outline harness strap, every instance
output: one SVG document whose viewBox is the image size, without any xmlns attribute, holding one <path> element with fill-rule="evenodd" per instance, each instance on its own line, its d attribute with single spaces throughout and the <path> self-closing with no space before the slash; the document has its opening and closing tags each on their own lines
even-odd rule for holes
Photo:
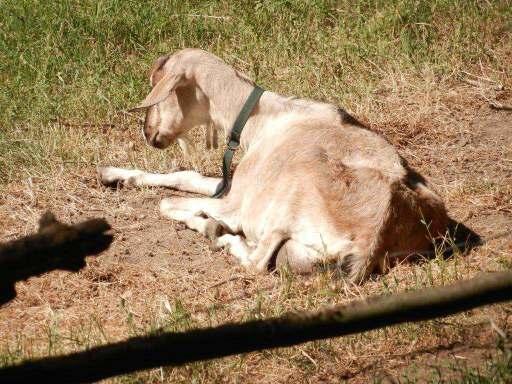
<svg viewBox="0 0 512 384">
<path fill-rule="evenodd" d="M 230 188 L 230 173 L 231 165 L 234 154 L 240 143 L 240 137 L 243 129 L 250 115 L 264 91 L 261 87 L 255 86 L 242 108 L 234 123 L 223 159 L 222 170 L 223 173 L 221 182 L 212 198 L 220 198 L 228 192 Z"/>
</svg>

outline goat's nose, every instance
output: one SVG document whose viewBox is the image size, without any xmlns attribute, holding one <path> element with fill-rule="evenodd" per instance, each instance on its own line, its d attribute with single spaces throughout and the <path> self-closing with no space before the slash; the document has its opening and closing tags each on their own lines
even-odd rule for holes
<svg viewBox="0 0 512 384">
<path fill-rule="evenodd" d="M 150 144 L 154 147 L 160 149 L 164 148 L 165 146 L 165 140 L 163 140 L 161 136 L 157 133 L 155 135 L 154 134 L 150 140 Z"/>
</svg>

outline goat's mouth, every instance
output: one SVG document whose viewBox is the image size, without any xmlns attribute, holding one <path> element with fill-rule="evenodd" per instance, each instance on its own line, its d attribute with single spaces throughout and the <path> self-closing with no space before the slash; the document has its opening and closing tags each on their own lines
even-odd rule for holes
<svg viewBox="0 0 512 384">
<path fill-rule="evenodd" d="M 148 144 L 155 148 L 159 149 L 163 149 L 167 148 L 170 144 L 171 140 L 165 136 L 162 135 L 157 132 L 154 132 L 156 133 L 152 135 L 148 141 Z"/>
</svg>

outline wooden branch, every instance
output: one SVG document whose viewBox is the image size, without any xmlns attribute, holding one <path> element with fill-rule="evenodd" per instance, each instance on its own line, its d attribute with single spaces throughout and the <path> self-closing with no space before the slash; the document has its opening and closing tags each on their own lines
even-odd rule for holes
<svg viewBox="0 0 512 384">
<path fill-rule="evenodd" d="M 163 366 L 175 366 L 187 363 L 271 348 L 290 346 L 314 340 L 358 333 L 405 322 L 416 322 L 449 315 L 484 305 L 512 299 L 512 272 L 500 272 L 486 275 L 445 287 L 432 288 L 389 296 L 379 296 L 311 314 L 291 314 L 283 317 L 251 321 L 239 324 L 228 324 L 213 328 L 198 329 L 180 333 L 170 333 L 132 338 L 125 341 L 63 356 L 46 358 L 27 362 L 0 370 L 0 382 L 18 383 L 27 382 L 89 382 L 135 371 Z"/>
<path fill-rule="evenodd" d="M 75 225 L 68 225 L 58 222 L 51 213 L 46 213 L 41 217 L 39 231 L 35 234 L 0 245 L 0 305 L 12 300 L 16 295 L 14 286 L 15 282 L 53 270 L 58 269 L 77 271 L 85 266 L 85 256 L 99 253 L 108 248 L 113 239 L 111 234 L 106 233 L 111 227 L 104 219 L 91 219 Z"/>
</svg>

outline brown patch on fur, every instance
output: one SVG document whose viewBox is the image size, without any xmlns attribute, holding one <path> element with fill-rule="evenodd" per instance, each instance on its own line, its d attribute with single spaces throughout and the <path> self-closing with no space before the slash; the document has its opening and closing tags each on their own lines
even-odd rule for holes
<svg viewBox="0 0 512 384">
<path fill-rule="evenodd" d="M 431 253 L 435 239 L 446 234 L 449 219 L 444 205 L 441 199 L 421 182 L 407 178 L 393 184 L 390 205 L 390 210 L 383 228 L 379 244 L 375 251 L 376 255 L 387 255 L 387 266 L 379 262 L 382 271 L 413 255 L 420 255 L 427 256 Z"/>
<path fill-rule="evenodd" d="M 445 234 L 448 223 L 448 216 L 442 200 L 422 183 L 423 179 L 416 172 L 411 172 L 402 180 L 393 181 L 379 170 L 368 168 L 347 168 L 341 161 L 331 160 L 329 166 L 331 182 L 330 190 L 325 192 L 331 214 L 341 232 L 353 234 L 358 251 L 351 261 L 344 264 L 350 277 L 355 281 L 361 281 L 377 268 L 384 272 L 386 264 L 393 265 L 413 254 L 423 254 L 431 251 L 434 239 Z"/>
</svg>

